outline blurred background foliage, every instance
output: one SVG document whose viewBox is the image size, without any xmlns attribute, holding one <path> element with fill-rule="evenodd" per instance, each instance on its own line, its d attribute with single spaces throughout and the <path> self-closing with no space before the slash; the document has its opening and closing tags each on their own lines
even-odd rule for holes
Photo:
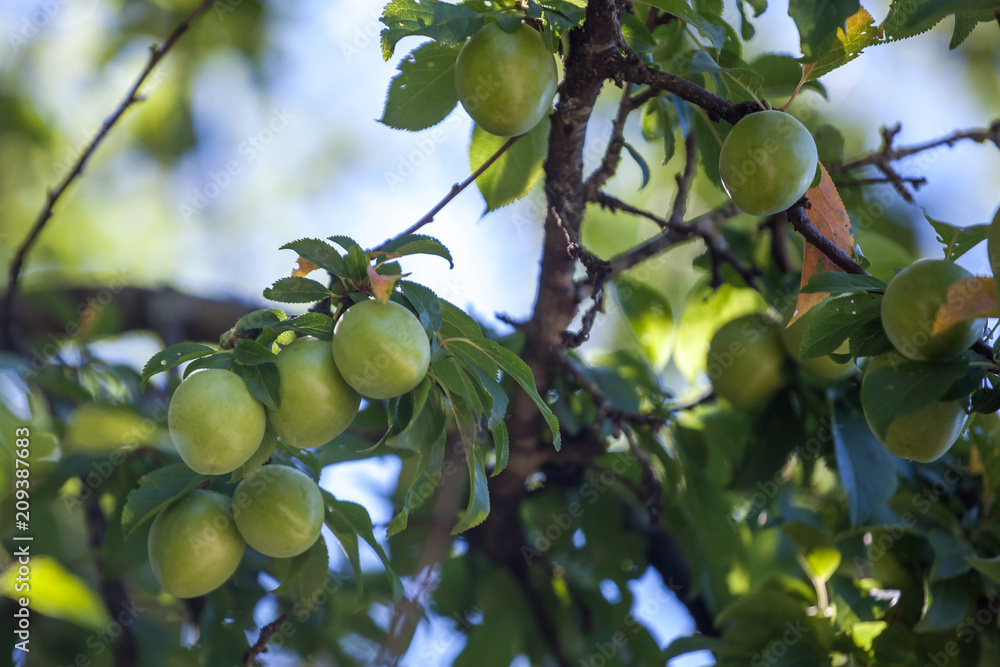
<svg viewBox="0 0 1000 667">
<path fill-rule="evenodd" d="M 377 39 L 382 2 L 220 0 L 182 40 L 143 90 L 147 100 L 128 112 L 63 201 L 28 263 L 22 300 L 39 306 L 68 333 L 34 339 L 42 372 L 10 373 L 19 361 L 6 357 L 0 374 L 4 564 L 11 562 L 13 428 L 30 424 L 32 439 L 33 665 L 113 664 L 112 643 L 125 628 L 139 646 L 142 665 L 235 664 L 261 627 L 284 610 L 294 623 L 267 664 L 366 664 L 384 639 L 392 613 L 390 590 L 373 552 L 361 551 L 367 597 L 361 597 L 344 555 L 286 601 L 264 593 L 288 574 L 249 550 L 234 585 L 185 605 L 161 595 L 145 561 L 145 528 L 126 541 L 116 516 L 138 476 L 175 459 L 164 426 L 168 382 L 138 392 L 140 363 L 177 333 L 124 332 L 121 289 L 167 287 L 198 296 L 260 304 L 260 289 L 289 273 L 294 257 L 276 248 L 295 238 L 346 233 L 371 246 L 407 227 L 467 174 L 471 123 L 459 109 L 436 130 L 401 134 L 377 123 L 395 62 L 383 62 Z M 943 647 L 996 582 L 973 579 L 965 554 L 996 555 L 1000 542 L 993 520 L 973 510 L 993 507 L 1000 471 L 995 420 L 983 419 L 941 464 L 916 468 L 882 455 L 850 398 L 804 375 L 760 413 L 744 414 L 711 404 L 688 411 L 671 430 L 668 449 L 643 434 L 663 483 L 662 524 L 688 556 L 696 589 L 729 628 L 724 639 L 706 638 L 694 648 L 740 647 L 726 664 L 745 665 L 751 656 L 777 656 L 769 664 L 817 664 L 838 651 L 847 664 L 914 664 Z M 0 262 L 6 267 L 53 183 L 60 179 L 146 61 L 148 50 L 195 6 L 193 0 L 74 0 L 62 3 L 0 1 Z M 556 565 L 538 585 L 564 630 L 567 652 L 589 665 L 623 632 L 628 645 L 606 664 L 656 664 L 672 638 L 691 633 L 692 619 L 651 565 L 668 547 L 630 489 L 643 480 L 621 440 L 579 478 L 540 484 L 522 514 L 530 545 L 546 540 L 545 560 Z M 903 124 L 896 143 L 907 145 L 990 123 L 1000 105 L 1000 46 L 995 25 L 983 24 L 957 49 L 949 52 L 950 20 L 920 38 L 876 48 L 822 80 L 824 91 L 807 89 L 789 109 L 818 136 L 823 159 L 835 162 L 878 148 L 881 125 Z M 582 354 L 613 401 L 633 412 L 668 394 L 679 402 L 702 393 L 706 341 L 725 320 L 772 305 L 737 281 L 712 290 L 701 242 L 690 242 L 630 271 L 615 284 L 630 295 L 611 304 Z M 432 259 L 408 261 L 403 268 L 504 335 L 510 331 L 494 314 L 526 317 L 533 299 L 541 237 L 541 192 L 483 217 L 484 201 L 471 188 L 443 212 L 432 229 L 457 259 L 451 273 Z M 969 142 L 904 161 L 901 172 L 929 179 L 913 206 L 886 186 L 841 189 L 862 250 L 883 280 L 916 258 L 940 253 L 924 214 L 961 226 L 989 221 L 1000 190 L 1000 154 Z M 508 664 L 545 651 L 545 642 L 517 585 L 459 538 L 449 548 L 430 611 L 404 664 Z M 353 462 L 364 438 L 356 431 L 324 449 L 316 463 L 325 487 L 369 506 L 379 536 L 413 473 L 411 461 Z M 638 165 L 627 157 L 608 191 L 650 211 L 670 209 L 684 138 L 658 136 L 635 114 L 625 136 L 652 169 L 645 188 Z M 607 258 L 656 233 L 654 223 L 594 208 L 585 220 L 583 244 Z M 798 278 L 777 271 L 756 219 L 743 216 L 721 230 L 731 249 L 763 266 L 776 291 L 795 292 Z M 798 54 L 798 40 L 784 5 L 776 2 L 754 22 L 757 35 L 744 46 L 746 61 L 771 52 Z M 395 569 L 411 584 L 431 518 L 426 505 L 405 531 L 387 542 Z M 583 431 L 596 407 L 567 377 L 555 407 L 567 432 Z M 609 84 L 590 127 L 587 167 L 598 164 L 619 94 Z M 690 218 L 725 202 L 702 164 L 687 211 Z M 996 633 L 976 632 L 974 647 L 949 664 L 989 664 L 999 650 Z M 836 480 L 846 467 L 878 472 L 848 494 Z M 830 414 L 845 428 L 804 454 L 796 449 L 829 424 Z M 63 291 L 71 287 L 105 288 L 108 298 L 85 305 Z M 806 638 L 769 653 L 786 629 L 801 623 Z M 988 271 L 981 248 L 962 259 L 972 272 Z M 357 426 L 374 430 L 385 415 L 372 405 Z M 824 603 L 842 610 L 832 626 L 813 611 Z M 562 529 L 563 512 L 576 501 L 586 510 Z M 168 314 L 189 302 L 159 297 L 155 306 Z M 722 14 L 735 25 L 746 8 L 727 2 Z M 801 245 L 790 235 L 789 263 L 801 261 Z M 704 651 L 674 664 L 713 664 Z M 885 0 L 865 5 L 877 19 L 889 9 Z M 13 596 L 9 569 L 0 578 L 0 594 Z M 601 486 L 602 469 L 628 481 Z M 972 458 L 972 475 L 949 476 Z M 787 84 L 768 93 L 783 104 Z M 0 643 L 9 654 L 14 639 L 8 632 Z M 915 524 L 894 530 L 909 511 Z"/>
</svg>

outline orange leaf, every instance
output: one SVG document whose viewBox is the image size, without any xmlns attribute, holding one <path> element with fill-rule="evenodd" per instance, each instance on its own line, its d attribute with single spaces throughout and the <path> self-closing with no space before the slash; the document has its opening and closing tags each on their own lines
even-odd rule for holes
<svg viewBox="0 0 1000 667">
<path fill-rule="evenodd" d="M 318 265 L 307 259 L 300 256 L 298 260 L 297 268 L 293 269 L 292 277 L 303 277 L 315 270 L 319 268 Z"/>
<path fill-rule="evenodd" d="M 378 274 L 371 265 L 368 265 L 367 271 L 372 288 L 372 292 L 376 299 L 383 303 L 388 301 L 394 289 L 396 284 L 403 276 L 401 274 L 387 275 Z"/>
<path fill-rule="evenodd" d="M 937 334 L 960 322 L 983 317 L 999 317 L 996 281 L 992 278 L 973 276 L 958 281 L 950 286 L 947 295 L 947 300 L 938 310 L 932 330 L 932 334 Z"/>
<path fill-rule="evenodd" d="M 806 195 L 811 205 L 806 211 L 809 220 L 823 235 L 833 241 L 835 245 L 849 255 L 853 253 L 854 240 L 850 230 L 850 220 L 835 185 L 824 166 L 820 162 L 821 178 L 818 186 L 807 191 Z M 800 288 L 804 287 L 813 276 L 822 271 L 843 271 L 812 244 L 805 242 Z M 788 324 L 790 326 L 810 309 L 827 297 L 829 293 L 810 293 L 804 294 L 800 292 L 794 313 Z"/>
</svg>

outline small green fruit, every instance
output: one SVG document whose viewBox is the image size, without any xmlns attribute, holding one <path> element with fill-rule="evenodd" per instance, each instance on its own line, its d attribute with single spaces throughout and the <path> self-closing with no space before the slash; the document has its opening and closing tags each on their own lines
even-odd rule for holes
<svg viewBox="0 0 1000 667">
<path fill-rule="evenodd" d="M 818 155 L 815 142 L 808 130 L 795 118 L 784 112 L 772 110 L 749 114 L 737 122 L 723 143 L 720 154 L 719 166 L 723 185 L 738 208 L 751 215 L 769 215 L 787 209 L 805 194 L 814 179 L 818 162 Z"/>
<path fill-rule="evenodd" d="M 803 359 L 798 356 L 802 338 L 810 320 L 813 316 L 813 311 L 811 310 L 790 326 L 782 327 L 781 331 L 783 344 L 788 354 L 799 366 L 818 378 L 825 380 L 835 380 L 843 378 L 853 373 L 857 369 L 853 362 L 839 363 L 825 355 Z M 839 354 L 849 354 L 849 344 L 845 341 L 835 352 Z"/>
<path fill-rule="evenodd" d="M 241 535 L 251 547 L 265 555 L 281 558 L 292 557 L 305 551 L 314 544 L 320 535 L 324 516 L 324 503 L 319 487 L 305 474 L 291 467 L 273 464 L 264 466 L 238 484 L 233 497 L 236 525 Z"/>
<path fill-rule="evenodd" d="M 361 398 L 344 380 L 334 362 L 330 343 L 313 338 L 300 338 L 277 354 L 277 363 L 280 379 L 280 406 L 277 410 L 268 408 L 267 413 L 273 427 L 283 440 L 298 448 L 310 448 L 325 444 L 343 432 L 350 424 L 358 412 Z"/>
<path fill-rule="evenodd" d="M 251 395 L 240 377 L 231 371 L 219 369 L 208 369 L 191 374 L 174 392 L 168 410 L 168 426 L 171 437 L 182 459 L 195 472 L 208 475 L 217 475 L 231 472 L 247 461 L 258 448 L 263 438 L 266 422 L 265 407 Z"/>
<path fill-rule="evenodd" d="M 706 366 L 715 393 L 742 410 L 765 402 L 790 382 L 790 375 L 782 343 L 778 323 L 768 316 L 760 313 L 739 317 L 723 325 L 711 339 Z"/>
<path fill-rule="evenodd" d="M 226 496 L 211 491 L 195 490 L 159 513 L 153 521 L 148 537 L 148 557 L 154 576 L 168 594 L 182 599 L 204 595 L 222 585 L 237 569 L 245 548 L 245 542 L 238 532 L 232 516 L 232 504 Z"/>
<path fill-rule="evenodd" d="M 346 310 L 337 323 L 332 342 L 333 356 L 337 367 L 348 384 L 363 396 L 375 399 L 386 399 L 402 395 L 414 389 L 426 375 L 430 360 L 430 344 L 426 333 L 417 317 L 399 303 L 370 300 L 355 304 Z"/>
</svg>

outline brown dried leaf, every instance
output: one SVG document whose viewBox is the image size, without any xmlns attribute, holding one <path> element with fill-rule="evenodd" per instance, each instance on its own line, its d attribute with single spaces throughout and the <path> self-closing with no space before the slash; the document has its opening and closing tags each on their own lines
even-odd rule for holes
<svg viewBox="0 0 1000 667">
<path fill-rule="evenodd" d="M 932 330 L 932 334 L 937 334 L 960 322 L 985 317 L 1000 317 L 1000 306 L 998 302 L 996 282 L 994 278 L 972 276 L 953 283 L 948 291 L 947 300 L 938 310 Z"/>
<path fill-rule="evenodd" d="M 811 205 L 806 211 L 809 220 L 822 234 L 833 241 L 835 245 L 849 255 L 853 253 L 854 241 L 850 228 L 850 220 L 835 185 L 824 166 L 820 162 L 821 178 L 818 186 L 807 191 L 806 195 Z M 805 242 L 800 288 L 805 286 L 812 277 L 822 271 L 843 271 L 812 244 Z M 812 293 L 804 294 L 800 292 L 794 313 L 788 324 L 790 326 L 810 309 L 827 297 L 829 293 Z"/>
<path fill-rule="evenodd" d="M 293 270 L 292 277 L 303 277 L 315 270 L 319 268 L 319 266 L 306 258 L 299 256 L 297 267 Z"/>
</svg>

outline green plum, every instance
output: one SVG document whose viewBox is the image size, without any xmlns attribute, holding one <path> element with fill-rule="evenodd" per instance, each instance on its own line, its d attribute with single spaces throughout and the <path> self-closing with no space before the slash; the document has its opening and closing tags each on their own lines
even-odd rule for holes
<svg viewBox="0 0 1000 667">
<path fill-rule="evenodd" d="M 897 417 L 891 420 L 885 434 L 878 433 L 870 415 L 895 403 L 892 396 L 888 396 L 882 391 L 876 391 L 868 381 L 876 369 L 894 368 L 909 360 L 895 352 L 887 352 L 872 359 L 867 365 L 861 388 L 861 403 L 866 419 L 874 435 L 890 453 L 901 458 L 922 462 L 930 462 L 942 456 L 954 443 L 962 432 L 967 417 L 965 407 L 967 401 L 961 400 L 936 402 L 915 412 Z M 889 385 L 892 391 L 905 392 L 909 388 L 901 383 Z"/>
<path fill-rule="evenodd" d="M 737 207 L 751 215 L 770 215 L 789 208 L 805 194 L 813 180 L 817 169 L 818 155 L 815 142 L 808 130 L 795 118 L 781 111 L 770 110 L 750 114 L 741 119 L 733 128 L 723 143 L 720 154 L 719 165 L 723 185 Z"/>
<path fill-rule="evenodd" d="M 233 498 L 236 525 L 243 538 L 250 546 L 265 555 L 281 558 L 292 557 L 305 551 L 314 544 L 319 537 L 324 519 L 324 502 L 319 488 L 315 482 L 302 472 L 287 466 L 273 464 L 263 466 L 237 485 Z"/>
<path fill-rule="evenodd" d="M 725 324 L 715 333 L 710 342 L 706 368 L 716 395 L 727 400 L 737 408 L 746 409 L 765 402 L 789 383 L 791 378 L 778 324 L 775 320 L 765 314 L 755 313 L 736 318 Z"/>
<path fill-rule="evenodd" d="M 195 472 L 208 475 L 217 475 L 231 472 L 246 462 L 258 448 L 263 438 L 266 425 L 265 407 L 251 395 L 240 377 L 231 371 L 219 369 L 208 369 L 191 374 L 174 392 L 168 410 L 168 426 L 171 437 L 182 459 Z"/>
<path fill-rule="evenodd" d="M 508 137 L 527 133 L 550 112 L 557 85 L 558 72 L 554 56 L 548 49 L 537 31 L 521 23 L 513 32 L 507 32 L 497 23 L 490 23 L 473 35 L 462 48 L 455 65 L 455 84 L 459 101 L 477 124 L 491 134 Z"/>
<path fill-rule="evenodd" d="M 160 512 L 153 521 L 148 537 L 148 557 L 154 576 L 168 594 L 182 599 L 204 595 L 222 585 L 237 569 L 246 546 L 234 523 L 230 498 L 218 493 L 196 489 Z"/>
<path fill-rule="evenodd" d="M 280 408 L 274 409 L 268 408 L 267 413 L 273 427 L 283 440 L 298 448 L 310 448 L 325 444 L 343 432 L 350 424 L 358 412 L 361 398 L 345 381 L 335 365 L 330 344 L 314 338 L 300 338 L 278 353 L 277 363 L 280 379 Z"/>
<path fill-rule="evenodd" d="M 363 396 L 374 399 L 384 399 L 396 397 L 413 390 L 426 375 L 430 360 L 430 345 L 428 337 L 419 320 L 406 307 L 394 302 L 382 303 L 374 299 L 357 303 L 346 310 L 336 324 L 332 344 L 333 356 L 338 369 L 348 384 Z"/>
<path fill-rule="evenodd" d="M 977 340 L 985 324 L 984 318 L 960 322 L 937 334 L 931 333 L 939 307 L 946 302 L 949 287 L 957 281 L 972 276 L 969 272 L 950 261 L 924 259 L 916 262 L 900 272 L 891 280 L 886 288 L 881 308 L 882 325 L 893 346 L 906 357 L 916 360 L 938 360 L 956 356 Z"/>
</svg>

